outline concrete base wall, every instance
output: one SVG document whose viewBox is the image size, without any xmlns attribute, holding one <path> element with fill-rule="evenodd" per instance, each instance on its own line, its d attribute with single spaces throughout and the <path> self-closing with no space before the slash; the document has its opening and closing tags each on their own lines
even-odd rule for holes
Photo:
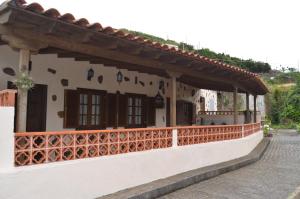
<svg viewBox="0 0 300 199">
<path fill-rule="evenodd" d="M 13 131 L 14 123 L 14 115 L 15 109 L 12 107 L 0 107 L 0 122 L 1 120 L 0 127 L 0 172 L 6 172 L 12 168 L 14 164 L 14 135 Z"/>
<path fill-rule="evenodd" d="M 12 173 L 0 173 L 0 198 L 23 198 L 37 199 L 70 198 L 74 199 L 78 198 L 93 198 L 112 193 L 117 191 L 181 173 L 191 170 L 223 162 L 245 156 L 251 152 L 263 138 L 263 133 L 259 132 L 245 138 L 225 141 L 165 149 L 119 155 L 57 163 L 43 165 L 15 168 Z"/>
</svg>

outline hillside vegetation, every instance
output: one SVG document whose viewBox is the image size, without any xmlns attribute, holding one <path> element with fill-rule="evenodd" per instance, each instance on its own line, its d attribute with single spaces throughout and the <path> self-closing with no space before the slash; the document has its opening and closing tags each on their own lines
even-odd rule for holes
<svg viewBox="0 0 300 199">
<path fill-rule="evenodd" d="M 266 74 L 264 77 L 265 81 L 268 85 L 271 91 L 266 97 L 267 104 L 269 105 L 268 115 L 270 120 L 271 120 L 272 124 L 281 126 L 295 128 L 300 122 L 300 72 L 280 72 L 271 77 Z"/>
<path fill-rule="evenodd" d="M 229 64 L 235 66 L 240 67 L 249 71 L 256 73 L 267 73 L 271 70 L 271 66 L 267 63 L 256 61 L 255 61 L 251 59 L 244 60 L 236 57 L 231 57 L 230 55 L 222 53 L 217 53 L 207 48 L 199 49 L 194 49 L 196 48 L 192 45 L 182 42 L 177 42 L 173 40 L 168 39 L 164 39 L 159 37 L 144 33 L 136 31 L 126 30 L 128 29 L 123 29 L 123 30 L 139 36 L 141 36 L 147 39 L 164 44 L 175 46 L 180 49 L 184 50 L 198 53 L 200 55 L 213 59 Z"/>
</svg>

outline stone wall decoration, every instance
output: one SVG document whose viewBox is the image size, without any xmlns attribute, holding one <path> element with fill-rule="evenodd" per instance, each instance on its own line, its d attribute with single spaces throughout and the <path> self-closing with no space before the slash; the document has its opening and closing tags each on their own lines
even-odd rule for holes
<svg viewBox="0 0 300 199">
<path fill-rule="evenodd" d="M 102 84 L 103 80 L 103 75 L 99 75 L 101 76 L 98 76 L 98 83 L 101 84 Z"/>
<path fill-rule="evenodd" d="M 48 68 L 48 72 L 54 74 L 56 74 L 56 70 L 51 68 Z"/>
<path fill-rule="evenodd" d="M 155 107 L 158 108 L 164 108 L 164 98 L 161 96 L 159 92 L 158 93 L 155 97 Z"/>
<path fill-rule="evenodd" d="M 130 81 L 130 78 L 128 77 L 124 77 L 124 79 L 126 82 Z"/>
<path fill-rule="evenodd" d="M 58 115 L 59 118 L 64 118 L 64 111 L 58 111 L 57 115 Z"/>
<path fill-rule="evenodd" d="M 149 84 L 152 85 L 153 85 L 153 82 L 151 80 Z"/>
<path fill-rule="evenodd" d="M 57 96 L 56 95 L 52 95 L 52 101 L 55 101 L 53 102 L 57 101 Z"/>
<path fill-rule="evenodd" d="M 145 83 L 141 81 L 138 82 L 144 87 L 145 85 Z"/>
<path fill-rule="evenodd" d="M 61 79 L 61 82 L 62 86 L 67 87 L 69 85 L 69 81 L 66 79 Z"/>
<path fill-rule="evenodd" d="M 5 67 L 7 68 L 3 68 L 3 73 L 4 73 L 10 76 L 15 76 L 16 74 L 14 70 L 15 69 L 13 69 L 9 67 Z"/>
</svg>

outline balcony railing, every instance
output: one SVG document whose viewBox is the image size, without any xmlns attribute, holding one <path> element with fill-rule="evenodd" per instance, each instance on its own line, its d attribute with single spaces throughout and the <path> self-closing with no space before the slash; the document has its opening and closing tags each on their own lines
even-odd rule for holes
<svg viewBox="0 0 300 199">
<path fill-rule="evenodd" d="M 239 125 L 207 126 L 196 126 L 186 127 L 164 128 L 127 129 L 107 130 L 68 131 L 60 132 L 36 132 L 32 133 L 28 132 L 15 134 L 15 165 L 18 166 L 32 165 L 46 163 L 104 156 L 160 149 L 188 145 L 205 143 L 226 140 L 238 139 L 252 134 L 260 130 L 260 123 L 255 124 Z"/>
<path fill-rule="evenodd" d="M 234 111 L 200 111 L 199 110 L 198 115 L 233 115 L 234 113 Z M 239 116 L 240 115 L 244 115 L 245 112 L 243 111 L 238 111 Z M 257 114 L 260 114 L 260 111 L 257 111 Z"/>
</svg>

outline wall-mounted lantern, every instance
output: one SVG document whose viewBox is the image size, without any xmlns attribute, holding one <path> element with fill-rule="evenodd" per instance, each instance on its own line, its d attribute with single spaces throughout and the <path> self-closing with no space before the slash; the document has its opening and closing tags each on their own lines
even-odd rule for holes
<svg viewBox="0 0 300 199">
<path fill-rule="evenodd" d="M 87 76 L 87 80 L 90 81 L 91 81 L 91 80 L 94 76 L 94 70 L 92 68 L 88 70 Z"/>
<path fill-rule="evenodd" d="M 161 96 L 159 92 L 158 93 L 155 97 L 155 107 L 158 108 L 164 108 L 164 98 Z"/>
<path fill-rule="evenodd" d="M 123 75 L 120 70 L 117 74 L 117 82 L 120 84 L 123 80 Z"/>
<path fill-rule="evenodd" d="M 165 81 L 161 80 L 159 82 L 159 88 L 161 91 L 164 87 L 164 82 Z"/>
</svg>

